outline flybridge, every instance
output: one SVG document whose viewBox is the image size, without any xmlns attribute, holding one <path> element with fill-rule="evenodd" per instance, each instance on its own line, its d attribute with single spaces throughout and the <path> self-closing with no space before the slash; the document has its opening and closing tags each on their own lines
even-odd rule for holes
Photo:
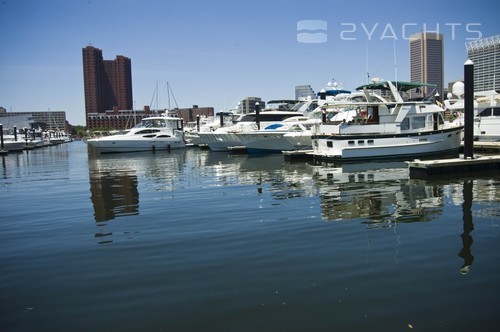
<svg viewBox="0 0 500 332">
<path fill-rule="evenodd" d="M 399 91 L 405 92 L 412 89 L 416 89 L 422 87 L 427 87 L 436 88 L 437 84 L 422 83 L 416 82 L 394 81 L 390 81 L 397 89 Z M 371 90 L 385 90 L 390 91 L 391 89 L 389 81 L 380 81 L 381 82 L 376 82 L 360 86 L 356 90 L 370 89 Z"/>
</svg>

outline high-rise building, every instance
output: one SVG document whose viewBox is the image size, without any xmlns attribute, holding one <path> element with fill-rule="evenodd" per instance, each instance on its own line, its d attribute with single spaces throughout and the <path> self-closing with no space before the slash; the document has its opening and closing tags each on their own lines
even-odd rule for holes
<svg viewBox="0 0 500 332">
<path fill-rule="evenodd" d="M 297 100 L 304 99 L 308 97 L 315 98 L 316 96 L 314 91 L 311 86 L 312 85 L 298 85 L 296 86 L 295 87 L 295 99 Z"/>
<path fill-rule="evenodd" d="M 240 114 L 246 114 L 250 113 L 255 112 L 256 108 L 256 104 L 258 101 L 260 110 L 263 110 L 265 107 L 265 103 L 266 102 L 262 101 L 260 97 L 246 97 L 246 98 L 240 101 L 238 105 L 238 110 Z"/>
<path fill-rule="evenodd" d="M 444 59 L 443 34 L 428 32 L 422 32 L 410 36 L 410 80 L 413 82 L 418 82 L 422 83 L 435 84 L 438 93 L 442 99 L 443 96 L 444 74 Z M 429 88 L 425 88 L 420 92 L 420 96 L 426 96 L 432 92 Z"/>
<path fill-rule="evenodd" d="M 490 37 L 466 43 L 467 56 L 474 64 L 474 91 L 481 91 L 496 90 L 500 89 L 500 35 Z"/>
<path fill-rule="evenodd" d="M 131 60 L 125 56 L 117 55 L 115 60 L 104 60 L 102 54 L 102 50 L 92 46 L 88 46 L 82 49 L 85 99 L 85 106 L 87 123 L 87 127 L 91 127 L 88 120 L 90 114 L 103 113 L 109 110 L 129 110 L 133 109 L 132 89 Z"/>
</svg>

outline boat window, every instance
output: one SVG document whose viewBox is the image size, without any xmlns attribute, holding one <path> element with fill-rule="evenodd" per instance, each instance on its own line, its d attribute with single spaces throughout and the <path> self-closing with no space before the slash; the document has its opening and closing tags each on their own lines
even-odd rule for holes
<svg viewBox="0 0 500 332">
<path fill-rule="evenodd" d="M 244 117 L 239 120 L 239 122 L 255 122 L 255 115 L 245 115 Z"/>
<path fill-rule="evenodd" d="M 166 125 L 164 121 L 160 120 L 154 120 L 154 127 L 165 127 Z"/>
<path fill-rule="evenodd" d="M 493 116 L 500 116 L 500 108 L 496 107 L 498 108 L 493 108 Z"/>
<path fill-rule="evenodd" d="M 332 148 L 333 146 L 333 142 L 331 141 L 327 141 L 327 146 L 328 148 Z"/>
<path fill-rule="evenodd" d="M 261 112 L 259 116 L 261 122 L 266 122 L 281 121 L 287 118 L 294 116 L 300 115 L 301 114 L 297 114 L 283 113 L 284 114 L 276 113 L 266 114 L 265 112 Z M 243 117 L 240 121 L 241 122 L 255 122 L 256 115 L 254 114 L 248 114 Z"/>
<path fill-rule="evenodd" d="M 415 129 L 425 128 L 425 118 L 424 116 L 414 117 L 412 119 L 412 128 Z"/>
<path fill-rule="evenodd" d="M 292 110 L 296 111 L 300 109 L 301 107 L 305 105 L 306 102 L 304 101 L 300 101 L 302 102 L 299 102 L 292 107 Z"/>
<path fill-rule="evenodd" d="M 481 113 L 478 114 L 479 117 L 486 117 L 491 116 L 491 110 L 493 109 L 489 108 L 484 109 Z"/>
<path fill-rule="evenodd" d="M 402 122 L 401 123 L 401 127 L 400 125 L 401 130 L 408 130 L 409 128 L 409 118 L 404 118 Z"/>
<path fill-rule="evenodd" d="M 155 129 L 143 129 L 145 130 L 141 130 L 135 133 L 135 135 L 136 135 L 153 134 L 159 132 L 159 130 Z"/>
</svg>

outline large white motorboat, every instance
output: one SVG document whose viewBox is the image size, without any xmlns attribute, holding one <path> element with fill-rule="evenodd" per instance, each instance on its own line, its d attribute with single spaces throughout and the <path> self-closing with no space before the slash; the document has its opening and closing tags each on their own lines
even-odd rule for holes
<svg viewBox="0 0 500 332">
<path fill-rule="evenodd" d="M 302 133 L 309 132 L 312 125 L 320 121 L 320 117 L 316 110 L 318 107 L 318 100 L 309 98 L 298 102 L 292 109 L 298 113 L 295 116 L 289 117 L 280 122 L 269 125 L 260 130 L 255 130 L 254 128 L 236 133 L 241 143 L 246 149 L 248 153 L 280 153 L 283 151 L 296 150 L 297 146 L 283 137 L 287 134 L 296 133 L 297 135 Z M 311 145 L 309 135 L 309 146 Z"/>
<path fill-rule="evenodd" d="M 272 100 L 267 103 L 278 105 L 277 107 L 270 107 L 264 110 L 247 114 L 241 116 L 234 125 L 221 127 L 211 132 L 202 132 L 198 133 L 202 144 L 206 145 L 213 151 L 227 151 L 234 147 L 242 148 L 246 148 L 242 137 L 237 135 L 238 133 L 259 130 L 267 127 L 271 125 L 275 125 L 280 123 L 287 118 L 304 115 L 294 107 L 287 107 L 291 104 L 297 104 L 297 101 L 283 100 Z"/>
<path fill-rule="evenodd" d="M 332 104 L 328 111 L 335 113 L 346 113 L 354 114 L 350 119 L 341 121 L 324 121 L 313 128 L 312 144 L 313 148 L 312 154 L 315 159 L 334 160 L 366 160 L 396 158 L 414 158 L 427 155 L 440 154 L 457 154 L 460 147 L 463 125 L 453 126 L 444 120 L 444 109 L 437 105 L 434 101 L 425 99 L 418 101 L 407 98 L 407 94 L 410 90 L 434 85 L 410 82 L 377 81 L 355 89 L 363 92 L 364 96 L 363 100 Z"/>
<path fill-rule="evenodd" d="M 185 148 L 186 146 L 183 136 L 183 129 L 182 118 L 163 116 L 156 116 L 152 117 L 143 118 L 140 123 L 133 127 L 126 133 L 90 139 L 86 142 L 99 152 L 104 153 L 133 152 L 167 150 Z"/>
<path fill-rule="evenodd" d="M 184 136 L 186 143 L 191 145 L 198 146 L 203 146 L 205 145 L 202 139 L 200 138 L 199 133 L 204 132 L 212 132 L 221 127 L 232 125 L 241 115 L 231 112 L 222 112 L 222 111 L 213 116 L 207 117 L 197 117 L 196 121 L 187 123 L 184 129 Z"/>
<path fill-rule="evenodd" d="M 336 82 L 329 82 L 326 87 L 319 92 L 316 99 L 309 98 L 302 100 L 293 107 L 304 116 L 298 116 L 284 120 L 282 123 L 269 126 L 262 130 L 245 132 L 238 133 L 246 148 L 249 153 L 279 153 L 284 151 L 303 150 L 308 150 L 312 149 L 312 127 L 321 122 L 323 105 L 349 101 L 357 96 L 350 91 L 342 89 L 343 85 Z"/>
<path fill-rule="evenodd" d="M 474 93 L 474 140 L 481 141 L 489 141 L 491 142 L 500 141 L 500 94 L 493 90 L 489 91 L 477 92 Z M 464 109 L 464 98 L 463 100 L 464 88 L 462 82 L 456 82 L 452 88 L 452 93 L 449 94 L 448 99 L 444 101 L 445 108 L 450 111 L 455 113 L 457 117 L 454 122 L 459 125 L 464 125 L 464 119 L 463 115 Z M 453 95 L 457 97 L 456 99 L 452 99 Z"/>
</svg>

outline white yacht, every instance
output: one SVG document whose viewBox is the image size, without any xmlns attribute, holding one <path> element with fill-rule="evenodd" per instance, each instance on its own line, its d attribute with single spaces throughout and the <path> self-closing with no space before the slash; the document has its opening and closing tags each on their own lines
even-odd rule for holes
<svg viewBox="0 0 500 332">
<path fill-rule="evenodd" d="M 163 116 L 149 117 L 143 118 L 140 123 L 133 127 L 127 133 L 88 139 L 87 143 L 99 152 L 104 153 L 133 152 L 165 150 L 185 148 L 186 146 L 183 136 L 183 129 L 182 118 Z"/>
<path fill-rule="evenodd" d="M 320 91 L 317 99 L 307 98 L 298 102 L 292 109 L 304 115 L 297 116 L 284 120 L 282 123 L 270 125 L 262 130 L 255 130 L 238 133 L 244 146 L 249 153 L 277 153 L 286 151 L 311 149 L 312 143 L 312 134 L 311 130 L 312 126 L 321 122 L 321 117 L 322 107 L 326 104 L 336 101 L 344 101 L 352 97 L 351 91 L 341 89 L 343 85 L 336 82 L 329 82 L 326 88 Z"/>
<path fill-rule="evenodd" d="M 408 91 L 426 86 L 431 87 L 435 85 L 411 82 L 383 81 L 377 81 L 355 89 L 363 92 L 364 96 L 363 100 L 352 101 L 344 104 L 338 103 L 331 105 L 328 112 L 350 114 L 349 118 L 341 121 L 324 121 L 313 128 L 312 144 L 313 148 L 312 154 L 315 159 L 334 160 L 366 160 L 396 158 L 413 158 L 426 155 L 452 153 L 457 154 L 460 147 L 463 125 L 452 126 L 444 120 L 444 109 L 437 105 L 433 101 L 424 99 L 419 101 L 408 99 L 406 95 Z"/>
<path fill-rule="evenodd" d="M 296 145 L 283 137 L 288 134 L 295 133 L 298 135 L 309 131 L 313 124 L 319 121 L 320 117 L 314 115 L 318 105 L 318 100 L 309 98 L 299 102 L 291 109 L 298 113 L 294 116 L 289 117 L 280 122 L 269 125 L 260 130 L 248 130 L 237 133 L 242 145 L 245 146 L 248 153 L 280 153 L 283 151 L 296 150 Z M 309 137 L 309 146 L 311 145 Z"/>
<path fill-rule="evenodd" d="M 213 151 L 227 151 L 234 147 L 245 148 L 245 143 L 242 139 L 242 136 L 237 135 L 238 133 L 254 131 L 263 128 L 281 123 L 284 120 L 291 117 L 300 116 L 304 114 L 288 106 L 292 104 L 296 105 L 297 101 L 283 100 L 273 100 L 268 102 L 268 105 L 273 104 L 279 105 L 276 107 L 270 107 L 264 110 L 243 115 L 238 119 L 234 125 L 221 127 L 211 132 L 201 132 L 198 134 L 202 144 L 206 145 Z"/>
<path fill-rule="evenodd" d="M 205 145 L 203 141 L 200 137 L 199 133 L 206 132 L 212 132 L 221 127 L 232 125 L 239 117 L 239 115 L 232 112 L 220 112 L 215 115 L 208 117 L 198 117 L 196 121 L 187 123 L 184 129 L 184 136 L 186 143 L 191 145 L 198 146 L 203 146 Z"/>
<path fill-rule="evenodd" d="M 476 92 L 474 94 L 474 139 L 478 141 L 485 141 L 496 142 L 500 141 L 500 94 L 493 90 L 492 91 Z M 456 82 L 452 88 L 452 93 L 448 93 L 448 99 L 444 101 L 445 108 L 454 113 L 457 118 L 454 122 L 459 125 L 464 125 L 464 119 L 463 115 L 464 109 L 464 101 L 463 97 L 464 91 L 464 87 L 462 82 Z M 454 94 L 457 98 L 453 99 Z"/>
</svg>

